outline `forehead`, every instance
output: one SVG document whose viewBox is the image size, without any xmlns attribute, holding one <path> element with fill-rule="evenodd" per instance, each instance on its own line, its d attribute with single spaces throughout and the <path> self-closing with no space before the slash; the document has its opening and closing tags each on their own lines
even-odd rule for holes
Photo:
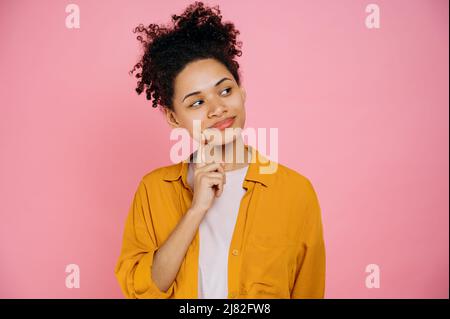
<svg viewBox="0 0 450 319">
<path fill-rule="evenodd" d="M 203 59 L 187 64 L 183 70 L 175 77 L 175 95 L 179 96 L 190 93 L 194 91 L 203 91 L 213 87 L 216 82 L 224 77 L 228 77 L 233 79 L 233 77 L 226 67 L 221 63 L 213 59 Z"/>
</svg>

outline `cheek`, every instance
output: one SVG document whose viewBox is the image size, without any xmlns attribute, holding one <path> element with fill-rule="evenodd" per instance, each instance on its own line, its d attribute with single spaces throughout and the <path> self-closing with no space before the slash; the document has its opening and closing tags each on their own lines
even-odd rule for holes
<svg viewBox="0 0 450 319">
<path fill-rule="evenodd" d="M 189 133 L 189 134 L 193 139 L 194 128 L 200 128 L 200 131 L 203 131 L 205 128 L 207 124 L 207 123 L 204 119 L 206 118 L 204 117 L 199 117 L 197 116 L 194 118 L 185 119 L 183 122 L 184 125 L 183 126 Z M 194 120 L 196 120 L 200 123 L 196 125 L 198 126 L 194 126 Z"/>
<path fill-rule="evenodd" d="M 242 109 L 240 108 L 244 108 L 244 102 L 240 95 L 236 93 L 230 101 L 230 105 L 235 108 Z"/>
<path fill-rule="evenodd" d="M 245 116 L 245 112 L 243 112 L 239 117 L 239 128 L 240 126 L 243 130 L 245 127 L 245 122 L 246 118 Z"/>
<path fill-rule="evenodd" d="M 227 105 L 230 111 L 235 114 L 239 116 L 238 117 L 242 118 L 243 116 L 245 119 L 245 109 L 244 104 L 242 100 L 239 96 L 236 96 L 229 100 L 229 102 Z"/>
<path fill-rule="evenodd" d="M 239 122 L 243 124 L 245 122 L 246 114 L 245 107 L 241 100 L 239 100 L 235 105 L 234 109 L 234 113 L 239 116 Z"/>
</svg>

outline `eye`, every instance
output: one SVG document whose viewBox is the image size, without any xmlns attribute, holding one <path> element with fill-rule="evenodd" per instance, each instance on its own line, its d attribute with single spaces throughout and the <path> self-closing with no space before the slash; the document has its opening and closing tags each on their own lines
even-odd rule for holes
<svg viewBox="0 0 450 319">
<path fill-rule="evenodd" d="M 224 95 L 220 94 L 223 96 L 228 96 L 230 93 L 232 89 L 231 87 L 229 88 L 227 88 L 222 91 L 223 92 L 227 91 L 227 94 Z M 199 105 L 196 105 L 196 103 L 201 102 L 204 100 L 199 100 L 195 102 L 188 107 L 195 107 Z"/>
<path fill-rule="evenodd" d="M 232 88 L 227 88 L 222 91 L 223 92 L 227 90 L 229 91 L 227 92 L 231 92 Z"/>
<path fill-rule="evenodd" d="M 199 100 L 190 105 L 190 107 L 194 107 L 197 105 L 194 105 L 198 102 L 201 102 L 203 100 Z"/>
</svg>

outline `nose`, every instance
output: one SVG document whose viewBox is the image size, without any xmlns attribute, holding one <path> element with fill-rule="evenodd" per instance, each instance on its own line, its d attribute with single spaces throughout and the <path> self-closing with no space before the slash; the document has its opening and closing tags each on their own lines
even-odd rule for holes
<svg viewBox="0 0 450 319">
<path fill-rule="evenodd" d="M 226 108 L 222 103 L 218 102 L 213 103 L 211 107 L 210 105 L 210 109 L 208 115 L 209 118 L 214 117 L 221 117 L 222 113 L 226 112 Z"/>
</svg>

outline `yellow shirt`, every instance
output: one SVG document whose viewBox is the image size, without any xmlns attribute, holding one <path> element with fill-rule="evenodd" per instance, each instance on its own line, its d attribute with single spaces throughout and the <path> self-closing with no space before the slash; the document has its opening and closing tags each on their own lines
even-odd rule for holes
<svg viewBox="0 0 450 319">
<path fill-rule="evenodd" d="M 311 183 L 306 177 L 283 165 L 270 161 L 251 146 L 245 145 L 246 151 L 249 147 L 252 152 L 252 158 L 242 185 L 246 192 L 241 201 L 237 219 L 228 254 L 228 298 L 323 298 L 325 289 L 325 248 L 322 228 L 321 211 L 315 191 Z M 165 242 L 183 215 L 191 206 L 193 193 L 187 182 L 188 165 L 192 158 L 192 153 L 190 157 L 179 163 L 155 169 L 144 176 L 138 186 L 126 220 L 121 252 L 114 272 L 125 298 L 198 299 L 198 276 L 199 234 L 198 230 L 188 249 L 175 279 L 167 291 L 160 291 L 151 277 L 151 268 L 155 251 Z M 263 174 L 261 169 L 270 164 L 276 165 L 276 172 L 269 174 Z"/>
</svg>

